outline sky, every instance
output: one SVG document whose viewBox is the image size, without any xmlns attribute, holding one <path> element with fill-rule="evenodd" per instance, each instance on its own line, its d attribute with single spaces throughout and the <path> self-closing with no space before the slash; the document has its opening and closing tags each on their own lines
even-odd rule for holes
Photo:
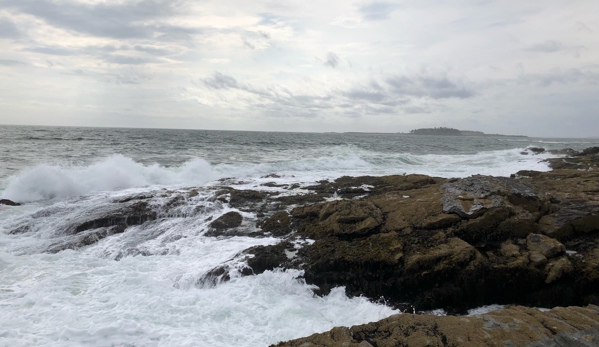
<svg viewBox="0 0 599 347">
<path fill-rule="evenodd" d="M 178 128 L 242 130 L 338 132 L 407 132 L 414 128 L 442 126 L 495 133 L 556 137 L 599 137 L 599 1 L 589 0 L 476 0 L 339 1 L 335 0 L 244 1 L 220 0 L 0 0 L 0 124 Z"/>
</svg>

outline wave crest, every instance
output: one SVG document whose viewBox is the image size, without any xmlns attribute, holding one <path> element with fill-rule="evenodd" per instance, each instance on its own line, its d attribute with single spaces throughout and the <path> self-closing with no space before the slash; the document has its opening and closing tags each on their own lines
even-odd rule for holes
<svg viewBox="0 0 599 347">
<path fill-rule="evenodd" d="M 55 165 L 42 164 L 22 171 L 18 175 L 9 177 L 6 183 L 6 188 L 0 196 L 4 198 L 22 202 L 28 202 L 51 199 L 60 199 L 87 194 L 100 191 L 111 191 L 123 189 L 156 185 L 201 184 L 216 177 L 209 163 L 202 159 L 194 159 L 175 169 L 169 169 L 156 164 L 146 166 L 122 155 L 114 155 L 88 166 L 67 168 Z"/>
</svg>

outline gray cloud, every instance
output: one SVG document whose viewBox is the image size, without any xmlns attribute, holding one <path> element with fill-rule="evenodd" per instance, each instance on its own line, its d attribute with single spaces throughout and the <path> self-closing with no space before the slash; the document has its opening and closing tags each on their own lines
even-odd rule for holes
<svg viewBox="0 0 599 347">
<path fill-rule="evenodd" d="M 551 41 L 547 41 L 540 43 L 532 45 L 525 49 L 526 51 L 537 52 L 541 52 L 548 53 L 557 52 L 565 49 L 564 45 L 559 42 L 550 40 Z"/>
<path fill-rule="evenodd" d="M 386 95 L 380 92 L 375 92 L 353 89 L 347 92 L 342 92 L 342 95 L 350 99 L 359 100 L 363 100 L 376 103 L 383 101 L 386 97 Z"/>
<path fill-rule="evenodd" d="M 599 73 L 589 70 L 585 70 L 573 68 L 565 70 L 557 69 L 544 73 L 538 74 L 528 74 L 520 76 L 518 80 L 518 84 L 524 84 L 541 86 L 545 87 L 554 84 L 586 83 L 589 84 L 599 84 Z"/>
<path fill-rule="evenodd" d="M 140 45 L 131 46 L 126 44 L 121 46 L 107 45 L 93 45 L 75 48 L 57 45 L 49 46 L 37 46 L 27 47 L 23 49 L 24 51 L 57 56 L 91 56 L 109 63 L 128 65 L 137 65 L 158 62 L 157 57 L 170 55 L 176 53 L 170 50 L 158 48 L 152 46 Z M 140 53 L 144 55 L 139 56 Z"/>
<path fill-rule="evenodd" d="M 20 61 L 12 60 L 4 60 L 0 59 L 0 66 L 22 66 L 29 65 L 25 63 Z"/>
<path fill-rule="evenodd" d="M 391 13 L 395 11 L 396 5 L 391 3 L 385 2 L 379 2 L 375 1 L 367 4 L 360 5 L 358 9 L 362 16 L 364 20 L 371 21 L 375 21 L 388 19 Z"/>
<path fill-rule="evenodd" d="M 327 55 L 326 59 L 323 64 L 325 66 L 336 68 L 339 64 L 339 58 L 335 53 L 329 52 Z"/>
<path fill-rule="evenodd" d="M 225 89 L 229 88 L 236 89 L 241 89 L 236 79 L 231 76 L 225 75 L 219 72 L 216 72 L 210 77 L 202 80 L 205 85 L 212 89 Z"/>
<path fill-rule="evenodd" d="M 0 38 L 17 38 L 21 36 L 21 34 L 17 27 L 13 22 L 8 20 L 9 19 L 0 19 Z"/>
<path fill-rule="evenodd" d="M 472 97 L 476 95 L 476 92 L 465 87 L 452 82 L 447 77 L 419 77 L 411 78 L 404 76 L 394 76 L 386 79 L 386 83 L 390 85 L 394 93 L 399 95 L 419 97 L 429 97 L 435 99 L 456 98 L 463 99 Z"/>
<path fill-rule="evenodd" d="M 59 4 L 48 0 L 6 0 L 1 4 L 0 8 L 9 8 L 38 17 L 53 26 L 95 36 L 121 39 L 132 38 L 151 38 L 156 33 L 166 33 L 176 28 L 149 24 L 148 21 L 167 17 L 175 13 L 182 1 L 152 0 L 144 0 L 132 3 L 111 4 L 101 3 L 94 5 L 68 2 Z"/>
<path fill-rule="evenodd" d="M 50 55 L 61 56 L 69 56 L 77 54 L 78 53 L 74 50 L 60 46 L 40 46 L 38 47 L 29 47 L 24 49 L 24 51 Z"/>
</svg>

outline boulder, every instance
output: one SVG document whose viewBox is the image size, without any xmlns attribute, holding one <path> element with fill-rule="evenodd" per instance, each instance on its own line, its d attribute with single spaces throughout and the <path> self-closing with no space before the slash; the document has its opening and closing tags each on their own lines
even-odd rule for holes
<svg viewBox="0 0 599 347">
<path fill-rule="evenodd" d="M 242 224 L 243 218 L 240 213 L 235 211 L 231 211 L 226 213 L 215 220 L 211 224 L 210 222 L 210 227 L 218 231 L 224 231 L 224 230 L 238 227 Z"/>
<path fill-rule="evenodd" d="M 20 206 L 21 204 L 8 199 L 0 199 L 0 205 L 15 206 Z"/>
</svg>

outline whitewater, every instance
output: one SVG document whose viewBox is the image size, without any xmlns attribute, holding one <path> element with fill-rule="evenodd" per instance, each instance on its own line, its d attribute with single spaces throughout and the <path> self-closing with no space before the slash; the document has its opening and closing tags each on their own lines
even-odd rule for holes
<svg viewBox="0 0 599 347">
<path fill-rule="evenodd" d="M 497 137 L 474 137 L 460 138 L 383 134 L 309 134 L 142 129 L 118 129 L 0 126 L 0 198 L 23 203 L 18 207 L 0 206 L 0 346 L 263 346 L 328 330 L 335 326 L 360 324 L 381 319 L 399 312 L 385 305 L 384 299 L 376 303 L 360 297 L 348 298 L 340 287 L 323 297 L 315 296 L 297 270 L 272 270 L 256 276 L 241 276 L 245 263 L 241 253 L 250 247 L 278 243 L 275 237 L 255 238 L 246 236 L 216 237 L 206 236 L 210 221 L 236 209 L 218 198 L 222 186 L 302 195 L 302 186 L 343 176 L 403 174 L 418 173 L 442 177 L 464 177 L 476 174 L 507 176 L 521 170 L 549 171 L 543 159 L 559 156 L 547 153 L 535 156 L 528 148 L 562 149 L 568 147 L 578 150 L 599 145 L 598 139 L 548 139 Z M 158 218 L 73 250 L 67 246 L 74 240 L 68 229 L 96 214 L 114 210 L 115 202 L 130 199 L 146 195 Z M 230 281 L 205 281 L 209 271 L 224 264 L 230 269 Z M 246 230 L 255 230 L 256 212 L 241 212 Z"/>
</svg>

